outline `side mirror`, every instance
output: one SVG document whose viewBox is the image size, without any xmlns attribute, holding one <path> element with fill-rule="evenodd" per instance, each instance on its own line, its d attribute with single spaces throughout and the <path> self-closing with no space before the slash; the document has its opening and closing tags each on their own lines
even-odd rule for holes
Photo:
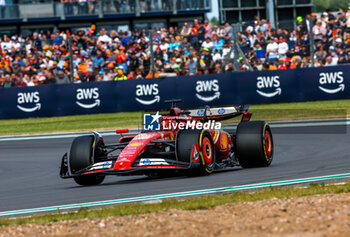
<svg viewBox="0 0 350 237">
<path fill-rule="evenodd" d="M 117 128 L 116 133 L 127 133 L 130 131 L 127 129 L 118 129 Z"/>
</svg>

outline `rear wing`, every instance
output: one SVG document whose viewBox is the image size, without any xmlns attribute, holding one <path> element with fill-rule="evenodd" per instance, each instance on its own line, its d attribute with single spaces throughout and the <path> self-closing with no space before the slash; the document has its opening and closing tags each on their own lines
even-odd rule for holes
<svg viewBox="0 0 350 237">
<path fill-rule="evenodd" d="M 235 106 L 227 107 L 211 108 L 207 105 L 204 109 L 200 109 L 186 110 L 190 113 L 188 114 L 195 119 L 214 120 L 218 121 L 219 120 L 224 120 L 239 116 L 242 115 L 249 116 L 250 119 L 251 114 L 248 112 L 249 106 Z"/>
</svg>

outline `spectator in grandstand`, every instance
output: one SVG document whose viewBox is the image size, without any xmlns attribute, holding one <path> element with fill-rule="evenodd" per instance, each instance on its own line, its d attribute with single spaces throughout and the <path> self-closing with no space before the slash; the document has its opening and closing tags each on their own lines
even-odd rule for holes
<svg viewBox="0 0 350 237">
<path fill-rule="evenodd" d="M 260 21 L 260 26 L 259 24 L 258 31 L 259 31 L 265 34 L 266 38 L 268 35 L 268 31 L 269 29 L 268 24 L 267 24 L 265 19 L 264 19 Z"/>
<path fill-rule="evenodd" d="M 338 60 L 338 64 L 340 65 L 342 64 L 346 64 L 350 63 L 350 56 L 349 54 L 350 52 L 347 52 L 347 53 L 343 50 L 345 49 L 338 49 L 339 58 Z"/>
<path fill-rule="evenodd" d="M 318 20 L 315 26 L 314 26 L 312 31 L 314 35 L 314 39 L 315 43 L 317 43 L 321 41 L 324 35 L 325 36 L 327 34 L 327 30 L 326 29 L 323 25 L 323 22 L 319 20 L 319 22 Z"/>
<path fill-rule="evenodd" d="M 52 72 L 50 71 L 46 71 L 45 79 L 41 79 L 43 80 L 39 83 L 44 84 L 56 84 L 57 82 Z M 40 79 L 39 80 L 40 82 Z"/>
<path fill-rule="evenodd" d="M 58 70 L 57 76 L 56 74 L 55 80 L 57 84 L 66 84 L 70 83 L 70 81 L 67 75 L 65 75 L 64 71 L 60 70 L 59 72 Z"/>
<path fill-rule="evenodd" d="M 278 49 L 278 53 L 280 60 L 282 57 L 283 61 L 287 56 L 287 55 L 289 48 L 287 43 L 286 42 L 287 40 L 282 36 L 280 36 L 279 39 Z"/>
<path fill-rule="evenodd" d="M 62 35 L 60 35 L 60 31 L 58 30 L 57 30 L 54 37 L 54 45 L 61 46 L 63 42 L 63 40 L 64 40 Z"/>
<path fill-rule="evenodd" d="M 94 56 L 93 60 L 93 64 L 95 71 L 99 71 L 99 69 L 100 69 L 103 64 L 104 66 L 105 61 L 103 56 L 102 58 L 102 52 L 99 50 L 97 50 L 96 56 Z"/>
<path fill-rule="evenodd" d="M 185 22 L 183 27 L 182 28 L 180 32 L 181 36 L 188 39 L 189 42 L 191 38 L 192 29 L 191 25 L 190 25 L 186 22 Z"/>
<path fill-rule="evenodd" d="M 114 79 L 116 81 L 126 80 L 128 79 L 126 75 L 124 75 L 123 68 L 121 65 L 120 67 L 115 68 L 117 69 L 117 74 Z"/>
<path fill-rule="evenodd" d="M 192 22 L 186 22 L 180 30 L 174 27 L 155 29 L 152 38 L 149 38 L 145 29 L 119 32 L 102 29 L 97 33 L 95 24 L 88 30 L 79 29 L 75 32 L 63 30 L 57 30 L 53 33 L 49 32 L 36 32 L 23 38 L 21 35 L 3 36 L 1 42 L 0 63 L 1 87 L 47 84 L 54 83 L 69 83 L 69 55 L 67 45 L 68 36 L 73 36 L 73 54 L 74 82 L 103 81 L 152 78 L 150 47 L 152 39 L 153 46 L 155 69 L 154 76 L 189 75 L 200 75 L 212 73 L 221 73 L 233 71 L 232 28 L 228 23 L 218 26 L 213 26 L 206 21 L 201 22 L 196 19 Z M 256 18 L 254 24 L 244 26 L 244 30 L 238 33 L 240 47 L 247 59 L 255 70 L 278 70 L 291 69 L 310 66 L 310 43 L 308 19 L 313 19 L 316 23 L 312 30 L 316 40 L 315 47 L 315 66 L 329 66 L 350 63 L 350 32 L 347 24 L 350 20 L 350 13 L 342 11 L 336 16 L 329 11 L 318 18 L 314 14 L 298 19 L 298 26 L 296 30 L 290 31 L 283 29 L 271 29 L 267 21 Z M 73 3 L 77 6 L 87 5 L 87 11 L 91 10 L 90 3 L 95 5 L 97 1 L 73 1 L 67 0 L 63 3 Z M 249 68 L 242 63 L 241 71 L 245 71 Z M 111 1 L 111 8 L 116 1 Z M 10 79 L 4 75 L 10 74 Z"/>
<path fill-rule="evenodd" d="M 272 36 L 271 41 L 267 46 L 266 50 L 268 57 L 268 61 L 271 63 L 277 62 L 278 60 L 278 47 L 277 38 Z"/>
<path fill-rule="evenodd" d="M 261 61 L 264 62 L 265 62 L 266 54 L 266 50 L 263 49 L 259 43 L 256 43 L 255 46 L 255 51 L 254 49 L 256 56 L 256 58 Z"/>
<path fill-rule="evenodd" d="M 88 67 L 86 72 L 85 79 L 86 82 L 92 82 L 96 81 L 96 76 L 93 69 L 90 67 Z"/>
<path fill-rule="evenodd" d="M 186 63 L 186 65 L 188 65 L 189 74 L 191 75 L 195 75 L 197 71 L 197 61 L 194 57 L 193 55 L 189 55 L 189 59 Z"/>
<path fill-rule="evenodd" d="M 201 46 L 203 47 L 201 48 L 206 48 L 210 49 L 213 48 L 214 44 L 211 40 L 210 37 L 207 37 L 204 42 L 203 42 Z"/>
<path fill-rule="evenodd" d="M 8 88 L 13 87 L 15 86 L 15 82 L 11 80 L 10 74 L 5 74 L 4 79 L 4 80 L 1 85 L 2 88 Z"/>
</svg>

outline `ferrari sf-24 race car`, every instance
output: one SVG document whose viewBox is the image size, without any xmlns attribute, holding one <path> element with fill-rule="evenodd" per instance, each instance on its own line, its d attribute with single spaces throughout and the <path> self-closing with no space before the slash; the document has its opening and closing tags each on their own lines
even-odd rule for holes
<svg viewBox="0 0 350 237">
<path fill-rule="evenodd" d="M 124 133 L 128 133 L 127 129 L 116 130 L 121 136 L 119 143 L 106 145 L 101 135 L 96 132 L 75 138 L 72 143 L 70 151 L 63 156 L 61 163 L 60 174 L 61 178 L 73 178 L 78 185 L 96 185 L 102 183 L 106 175 L 135 175 L 162 176 L 173 175 L 177 173 L 192 175 L 207 175 L 215 171 L 238 166 L 245 168 L 256 167 L 265 167 L 271 164 L 274 150 L 272 133 L 268 124 L 263 121 L 250 121 L 251 114 L 248 110 L 248 106 L 235 106 L 220 108 L 211 108 L 207 106 L 203 109 L 191 110 L 182 110 L 175 105 L 182 100 L 172 100 L 166 102 L 172 104 L 169 113 L 159 116 L 160 124 L 157 130 L 148 131 L 144 129 L 139 134 L 132 136 L 125 136 Z M 231 131 L 219 129 L 211 126 L 207 129 L 197 126 L 193 129 L 180 129 L 186 127 L 179 124 L 203 124 L 207 122 L 215 122 L 235 117 L 241 114 L 242 118 L 236 129 Z"/>
</svg>

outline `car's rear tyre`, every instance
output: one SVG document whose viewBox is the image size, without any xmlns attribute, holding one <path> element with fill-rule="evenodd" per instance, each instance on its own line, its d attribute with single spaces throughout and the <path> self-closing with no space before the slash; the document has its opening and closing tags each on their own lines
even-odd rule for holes
<svg viewBox="0 0 350 237">
<path fill-rule="evenodd" d="M 75 138 L 71 146 L 69 160 L 70 169 L 72 174 L 74 174 L 79 171 L 85 168 L 94 163 L 94 158 L 93 154 L 94 150 L 94 137 L 92 134 L 87 136 L 82 136 Z M 104 175 L 98 175 L 91 174 L 87 175 L 78 176 L 74 177 L 75 182 L 81 185 L 93 185 L 100 184 L 104 179 Z"/>
<path fill-rule="evenodd" d="M 203 130 L 185 130 L 180 132 L 177 136 L 176 146 L 176 150 L 177 158 L 179 161 L 191 163 L 190 175 L 206 175 L 212 173 L 214 169 L 215 161 L 216 156 L 214 143 L 211 135 L 209 131 Z M 197 166 L 193 164 L 197 162 Z"/>
<path fill-rule="evenodd" d="M 273 159 L 273 153 L 274 149 L 273 144 L 273 139 L 271 130 L 269 126 L 266 122 L 262 121 L 253 121 L 249 122 L 244 122 L 239 124 L 237 128 L 235 142 L 235 154 L 240 164 L 243 168 L 260 167 L 265 167 L 270 165 Z"/>
</svg>

